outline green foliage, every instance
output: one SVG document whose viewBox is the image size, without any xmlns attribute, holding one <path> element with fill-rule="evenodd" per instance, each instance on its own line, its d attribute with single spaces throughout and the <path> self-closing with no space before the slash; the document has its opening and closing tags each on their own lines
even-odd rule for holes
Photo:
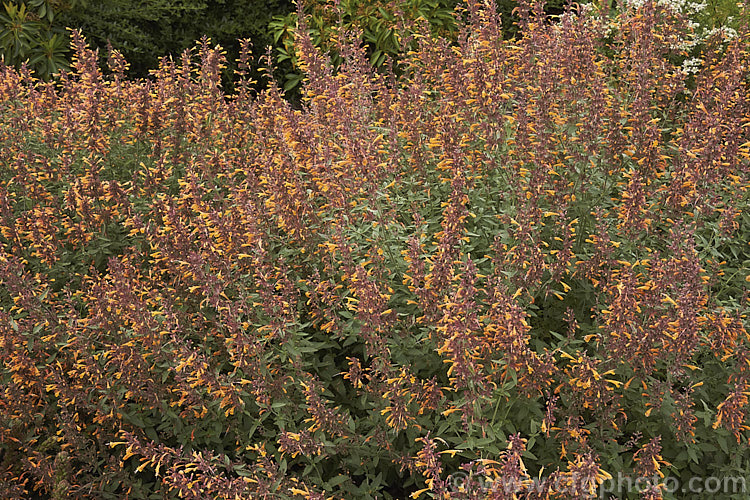
<svg viewBox="0 0 750 500">
<path fill-rule="evenodd" d="M 6 64 L 19 67 L 24 63 L 39 77 L 48 80 L 56 73 L 69 67 L 67 56 L 69 49 L 69 41 L 66 31 L 54 23 L 56 10 L 60 8 L 60 3 L 53 0 L 30 0 L 26 2 L 13 2 L 3 3 L 4 10 L 0 15 L 0 55 Z"/>
<path fill-rule="evenodd" d="M 337 41 L 347 31 L 356 30 L 360 33 L 361 41 L 365 44 L 370 63 L 376 68 L 380 67 L 388 60 L 397 62 L 401 53 L 409 48 L 403 46 L 403 39 L 415 34 L 416 21 L 420 19 L 427 22 L 432 34 L 455 40 L 457 33 L 454 10 L 458 2 L 454 0 L 406 0 L 394 1 L 345 0 L 341 1 L 325 0 L 316 0 L 303 3 L 304 28 L 311 34 L 313 45 L 330 54 L 334 68 L 341 64 L 341 57 L 336 51 Z M 299 27 L 300 12 L 275 17 L 269 26 L 276 43 L 279 63 L 290 61 L 293 71 L 285 74 L 284 89 L 288 91 L 299 87 L 303 77 L 295 47 L 295 32 Z"/>
<path fill-rule="evenodd" d="M 743 19 L 743 15 L 747 17 L 746 10 L 744 14 L 740 3 L 735 0 L 703 0 L 705 1 L 693 3 L 687 2 L 687 7 L 693 6 L 689 11 L 694 20 L 700 24 L 700 30 L 709 30 L 718 29 L 725 26 L 735 29 L 743 22 L 747 22 L 747 18 Z"/>
<path fill-rule="evenodd" d="M 104 54 L 108 43 L 123 54 L 130 64 L 129 76 L 145 77 L 149 70 L 157 66 L 159 58 L 170 55 L 178 60 L 183 51 L 192 47 L 196 40 L 206 36 L 227 50 L 230 70 L 239 54 L 239 39 L 251 39 L 255 57 L 259 57 L 273 41 L 266 27 L 273 16 L 288 12 L 292 7 L 291 0 L 255 0 L 250 2 L 241 0 L 112 0 L 104 2 L 87 0 L 61 14 L 61 22 L 74 28 L 80 29 L 90 43 Z M 251 76 L 256 79 L 259 73 L 256 65 Z"/>
</svg>

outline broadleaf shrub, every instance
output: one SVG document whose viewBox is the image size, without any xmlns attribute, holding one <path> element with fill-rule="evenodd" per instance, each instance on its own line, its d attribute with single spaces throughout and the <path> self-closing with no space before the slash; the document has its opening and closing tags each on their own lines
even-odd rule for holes
<svg viewBox="0 0 750 500">
<path fill-rule="evenodd" d="M 727 46 L 711 45 L 697 73 L 689 76 L 678 63 L 691 28 L 675 10 L 648 2 L 610 17 L 586 6 L 549 23 L 541 4 L 521 4 L 518 40 L 504 40 L 493 2 L 468 3 L 456 44 L 415 25 L 415 47 L 402 59 L 403 77 L 372 70 L 365 47 L 341 42 L 337 69 L 303 32 L 296 49 L 305 72 L 301 110 L 290 106 L 276 85 L 256 95 L 245 78 L 231 96 L 222 91 L 223 52 L 205 41 L 180 60 L 163 59 L 152 80 L 128 80 L 122 55 L 112 52 L 106 77 L 80 34 L 74 31 L 75 62 L 56 84 L 35 80 L 27 69 L 0 68 L 0 497 L 99 498 L 585 498 L 608 491 L 626 498 L 681 498 L 674 481 L 743 476 L 750 463 L 748 439 L 750 228 L 750 30 L 741 24 Z M 626 492 L 612 489 L 620 475 L 643 480 Z M 239 68 L 248 67 L 249 45 L 244 41 Z"/>
<path fill-rule="evenodd" d="M 0 12 L 0 58 L 6 64 L 18 67 L 25 63 L 37 76 L 47 81 L 60 71 L 69 69 L 69 41 L 67 31 L 55 23 L 55 14 L 61 7 L 58 2 L 47 0 L 29 0 L 28 2 L 18 1 L 3 2 L 3 8 Z"/>
<path fill-rule="evenodd" d="M 145 78 L 156 65 L 161 57 L 171 56 L 176 58 L 203 36 L 211 38 L 214 44 L 221 44 L 231 57 L 230 64 L 233 70 L 238 69 L 233 65 L 240 52 L 239 39 L 252 39 L 252 51 L 259 57 L 273 41 L 267 26 L 273 17 L 294 10 L 293 2 L 286 0 L 243 1 L 237 0 L 110 0 L 106 1 L 78 0 L 76 5 L 61 12 L 57 22 L 81 31 L 93 47 L 99 48 L 103 55 L 109 44 L 123 54 L 130 64 L 127 73 L 132 78 Z M 227 88 L 233 84 L 233 73 L 228 71 L 223 76 L 223 83 Z M 261 76 L 260 64 L 253 64 L 250 70 L 255 80 Z"/>
<path fill-rule="evenodd" d="M 397 1 L 327 0 L 314 0 L 298 4 L 298 12 L 275 16 L 268 26 L 273 33 L 277 61 L 292 68 L 284 77 L 283 88 L 288 92 L 297 90 L 305 76 L 300 67 L 300 57 L 295 50 L 296 34 L 300 29 L 311 37 L 314 45 L 325 53 L 330 54 L 332 64 L 337 68 L 343 60 L 336 48 L 341 45 L 341 37 L 352 34 L 355 30 L 365 47 L 371 65 L 376 68 L 383 68 L 398 62 L 401 56 L 409 47 L 414 28 L 421 23 L 427 23 L 432 34 L 454 40 L 457 30 L 455 8 L 458 2 L 454 0 L 401 0 Z"/>
</svg>

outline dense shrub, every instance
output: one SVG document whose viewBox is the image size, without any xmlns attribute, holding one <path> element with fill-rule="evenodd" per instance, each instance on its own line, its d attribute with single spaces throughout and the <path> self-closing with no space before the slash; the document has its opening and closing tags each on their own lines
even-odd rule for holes
<svg viewBox="0 0 750 500">
<path fill-rule="evenodd" d="M 378 68 L 398 60 L 401 54 L 410 48 L 408 41 L 419 21 L 427 23 L 432 34 L 454 40 L 457 29 L 455 11 L 457 0 L 402 0 L 398 1 L 328 0 L 314 0 L 301 3 L 299 11 L 282 16 L 276 16 L 269 26 L 273 33 L 279 62 L 289 61 L 292 71 L 286 74 L 283 88 L 288 91 L 297 88 L 304 76 L 304 72 L 300 71 L 298 55 L 295 46 L 295 32 L 301 28 L 310 35 L 315 46 L 331 56 L 331 63 L 337 68 L 342 60 L 336 49 L 343 31 L 358 30 L 372 67 Z M 304 23 L 300 27 L 300 15 Z"/>
<path fill-rule="evenodd" d="M 53 0 L 28 0 L 28 2 L 3 2 L 3 8 L 0 12 L 0 57 L 6 64 L 18 67 L 25 63 L 40 78 L 48 80 L 59 71 L 69 69 L 68 59 L 69 41 L 66 30 L 58 23 L 54 23 L 56 11 L 60 8 L 60 2 Z"/>
<path fill-rule="evenodd" d="M 60 12 L 58 23 L 80 30 L 91 44 L 104 55 L 109 44 L 123 54 L 130 64 L 128 75 L 134 77 L 145 77 L 158 63 L 160 57 L 171 55 L 176 58 L 203 36 L 211 38 L 213 44 L 220 44 L 230 55 L 233 64 L 239 53 L 238 39 L 250 39 L 256 57 L 264 53 L 273 42 L 267 27 L 273 16 L 285 14 L 295 8 L 290 0 L 265 0 L 261 1 L 231 0 L 139 0 L 111 0 L 105 1 L 79 0 L 75 6 Z M 225 86 L 232 83 L 228 73 L 224 79 Z M 259 72 L 254 64 L 252 70 L 257 79 Z"/>
<path fill-rule="evenodd" d="M 683 16 L 650 2 L 610 18 L 589 7 L 547 23 L 541 5 L 520 7 L 520 39 L 504 42 L 492 2 L 470 4 L 456 45 L 415 26 L 417 45 L 402 61 L 402 80 L 372 70 L 363 47 L 343 44 L 336 48 L 343 61 L 337 72 L 304 34 L 298 41 L 299 62 L 306 73 L 302 110 L 292 109 L 275 86 L 255 96 L 242 81 L 236 95 L 225 95 L 218 84 L 225 61 L 205 42 L 194 59 L 163 60 L 152 81 L 129 81 L 121 54 L 111 53 L 107 78 L 77 33 L 73 69 L 56 86 L 5 66 L 0 72 L 0 496 L 69 498 L 392 498 L 511 498 L 510 484 L 519 498 L 582 498 L 618 474 L 649 478 L 642 498 L 678 497 L 665 488 L 670 480 L 744 475 L 750 463 L 747 397 L 750 380 L 747 321 L 750 242 L 750 31 L 740 24 L 732 41 L 711 44 L 691 79 L 679 64 L 689 33 Z"/>
</svg>

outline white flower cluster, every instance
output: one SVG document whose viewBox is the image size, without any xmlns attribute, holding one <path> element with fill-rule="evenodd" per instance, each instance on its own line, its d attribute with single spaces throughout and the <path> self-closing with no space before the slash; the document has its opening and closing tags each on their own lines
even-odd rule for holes
<svg viewBox="0 0 750 500">
<path fill-rule="evenodd" d="M 691 58 L 685 60 L 682 64 L 681 68 L 682 72 L 688 75 L 691 74 L 695 74 L 699 72 L 700 68 L 703 64 L 703 60 L 699 58 Z"/>
<path fill-rule="evenodd" d="M 708 7 L 707 0 L 655 0 L 656 5 L 662 6 L 677 14 L 685 15 L 688 19 L 688 25 L 694 33 L 694 39 L 681 48 L 689 48 L 700 43 L 713 36 L 718 34 L 725 40 L 730 40 L 738 35 L 736 31 L 728 26 L 715 27 L 707 30 L 703 30 L 701 24 L 693 20 L 697 15 Z M 630 7 L 637 9 L 643 6 L 647 0 L 626 0 L 626 4 Z M 731 17 L 726 20 L 727 24 L 733 22 Z"/>
<path fill-rule="evenodd" d="M 737 37 L 737 33 L 734 29 L 726 25 L 710 28 L 705 27 L 695 20 L 700 13 L 708 7 L 707 0 L 654 0 L 656 4 L 665 8 L 676 14 L 684 15 L 687 19 L 687 23 L 691 33 L 688 37 L 672 48 L 682 50 L 689 51 L 702 43 L 715 36 L 719 36 L 725 42 Z M 692 74 L 697 73 L 703 64 L 703 60 L 698 58 L 690 58 L 683 62 L 681 69 L 685 74 Z M 635 9 L 642 7 L 648 0 L 626 0 L 626 6 Z M 731 24 L 733 18 L 727 18 L 726 23 Z"/>
<path fill-rule="evenodd" d="M 728 42 L 738 36 L 737 31 L 729 26 L 734 22 L 732 17 L 727 18 L 724 25 L 716 27 L 709 28 L 696 21 L 702 12 L 709 7 L 708 0 L 651 0 L 658 6 L 663 7 L 676 15 L 684 16 L 687 23 L 688 33 L 675 44 L 670 47 L 679 51 L 689 52 L 714 37 L 718 37 L 722 42 Z M 599 10 L 591 4 L 583 4 L 580 12 L 587 17 L 591 15 L 593 19 L 606 22 L 606 36 L 613 36 L 620 27 L 617 21 L 612 18 L 606 19 Z M 697 74 L 705 63 L 701 57 L 690 57 L 682 62 L 680 71 L 687 75 Z M 620 4 L 619 9 L 636 11 L 645 5 L 650 0 L 625 0 Z M 739 3 L 738 7 L 742 8 L 745 4 Z"/>
<path fill-rule="evenodd" d="M 699 3 L 688 0 L 656 0 L 655 4 L 668 8 L 676 13 L 680 13 L 689 15 L 694 14 L 699 12 L 707 7 L 707 3 L 703 1 Z M 645 0 L 628 0 L 627 4 L 636 9 L 641 7 L 646 3 Z"/>
</svg>

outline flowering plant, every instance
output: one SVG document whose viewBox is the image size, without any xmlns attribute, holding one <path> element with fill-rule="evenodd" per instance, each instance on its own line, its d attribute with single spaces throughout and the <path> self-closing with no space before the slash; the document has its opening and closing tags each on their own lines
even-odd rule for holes
<svg viewBox="0 0 750 500">
<path fill-rule="evenodd" d="M 254 96 L 246 79 L 229 96 L 220 87 L 223 53 L 204 41 L 177 62 L 165 58 L 150 80 L 128 81 L 122 56 L 111 52 L 106 78 L 79 33 L 72 34 L 76 58 L 58 84 L 36 81 L 26 69 L 0 68 L 0 497 L 41 495 L 57 498 L 408 498 L 588 498 L 618 473 L 650 478 L 642 498 L 670 498 L 667 479 L 738 474 L 747 469 L 748 451 L 750 224 L 750 29 L 742 24 L 726 48 L 712 46 L 690 89 L 685 72 L 670 62 L 689 27 L 673 11 L 651 1 L 618 14 L 618 30 L 608 33 L 608 21 L 587 9 L 569 10 L 551 24 L 539 3 L 519 6 L 521 38 L 504 42 L 493 2 L 468 2 L 455 45 L 417 25 L 414 49 L 404 56 L 402 79 L 372 70 L 363 47 L 342 39 L 338 69 L 300 32 L 297 49 L 305 75 L 302 110 L 289 105 L 275 86 Z M 239 76 L 248 68 L 249 44 L 244 41 Z"/>
</svg>

